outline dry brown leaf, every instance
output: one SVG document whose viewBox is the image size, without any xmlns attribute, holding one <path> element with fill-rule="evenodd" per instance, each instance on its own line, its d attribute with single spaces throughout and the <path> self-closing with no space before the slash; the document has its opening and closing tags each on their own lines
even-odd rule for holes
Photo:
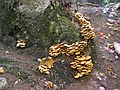
<svg viewBox="0 0 120 90">
<path fill-rule="evenodd" d="M 49 81 L 44 82 L 47 84 L 48 89 L 52 89 L 53 87 L 53 83 L 50 81 Z"/>
</svg>

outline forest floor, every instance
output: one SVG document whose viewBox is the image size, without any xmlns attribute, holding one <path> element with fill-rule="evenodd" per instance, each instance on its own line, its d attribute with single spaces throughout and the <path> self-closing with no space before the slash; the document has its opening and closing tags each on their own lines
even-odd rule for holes
<svg viewBox="0 0 120 90">
<path fill-rule="evenodd" d="M 120 43 L 120 11 L 114 12 L 113 16 L 110 16 L 111 12 L 112 11 L 108 11 L 108 12 L 104 14 L 103 12 L 104 8 L 100 7 L 86 6 L 88 7 L 80 7 L 78 11 L 84 15 L 89 21 L 90 19 L 91 24 L 94 29 L 95 34 L 96 32 L 95 44 L 95 48 L 97 56 L 96 57 L 94 61 L 93 59 L 94 64 L 94 68 L 91 74 L 78 79 L 75 79 L 74 82 L 68 84 L 64 82 L 58 85 L 57 84 L 53 82 L 53 89 L 50 90 L 56 90 L 61 88 L 61 90 L 120 90 L 120 58 L 118 54 L 113 50 L 113 51 L 108 48 L 111 43 L 116 42 Z M 36 61 L 36 57 L 31 53 L 35 52 L 33 48 L 19 49 L 12 49 L 7 47 L 7 49 L 1 42 L 0 44 L 0 62 L 2 62 L 2 64 L 0 64 L 0 66 L 9 68 L 8 69 L 5 73 L 0 75 L 0 80 L 4 79 L 3 78 L 7 81 L 6 88 L 3 89 L 6 90 L 47 90 L 49 86 L 48 80 L 41 75 L 36 69 L 39 63 L 39 62 Z M 3 61 L 3 60 L 7 60 L 8 64 L 4 64 Z M 12 68 L 10 67 L 13 66 Z M 0 83 L 1 85 L 1 80 Z M 10 66 L 9 64 L 10 62 Z M 24 73 L 25 71 L 25 75 Z"/>
</svg>

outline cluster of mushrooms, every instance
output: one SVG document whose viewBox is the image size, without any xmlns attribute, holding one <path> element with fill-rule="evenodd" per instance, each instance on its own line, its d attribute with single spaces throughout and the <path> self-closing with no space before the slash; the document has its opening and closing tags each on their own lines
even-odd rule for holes
<svg viewBox="0 0 120 90">
<path fill-rule="evenodd" d="M 76 71 L 74 77 L 74 78 L 78 78 L 84 76 L 82 75 L 87 75 L 92 71 L 93 65 L 92 61 L 91 56 L 85 55 L 84 52 L 86 47 L 87 49 L 88 44 L 88 40 L 96 38 L 95 37 L 95 33 L 93 32 L 93 28 L 91 28 L 90 22 L 85 19 L 81 13 L 75 13 L 74 17 L 78 20 L 81 27 L 80 30 L 81 33 L 84 38 L 84 41 L 76 42 L 70 45 L 65 43 L 62 43 L 54 45 L 49 48 L 49 53 L 50 57 L 46 58 L 44 58 L 40 59 L 40 63 L 38 67 L 38 68 L 41 73 L 50 74 L 49 69 L 52 68 L 53 64 L 55 63 L 53 58 L 55 58 L 59 56 L 60 55 L 65 55 L 67 57 L 72 57 L 72 62 L 69 63 L 70 67 Z"/>
<path fill-rule="evenodd" d="M 48 57 L 46 58 L 38 59 L 38 60 L 40 63 L 38 67 L 38 70 L 42 73 L 49 74 L 49 72 L 50 74 L 49 69 L 53 67 L 53 65 L 54 61 L 52 57 Z"/>
<path fill-rule="evenodd" d="M 53 46 L 51 46 L 49 50 L 49 55 L 51 56 L 55 56 L 53 57 L 60 55 L 60 54 L 64 54 L 68 56 L 72 55 L 76 54 L 74 55 L 80 54 L 80 52 L 84 50 L 85 47 L 87 47 L 87 42 L 85 41 L 80 41 L 82 42 L 77 42 L 70 45 L 63 43 L 57 44 Z"/>
<path fill-rule="evenodd" d="M 75 13 L 75 17 L 79 23 L 81 28 L 80 27 L 80 32 L 84 38 L 85 40 L 94 39 L 95 37 L 95 33 L 93 32 L 94 28 L 92 28 L 90 22 L 84 18 L 82 14 L 80 13 Z"/>
<path fill-rule="evenodd" d="M 78 78 L 83 76 L 84 75 L 88 75 L 92 70 L 93 66 L 91 58 L 91 56 L 81 55 L 77 55 L 73 62 L 70 63 L 71 67 L 72 68 L 76 70 L 76 76 L 75 74 L 74 78 Z"/>
</svg>

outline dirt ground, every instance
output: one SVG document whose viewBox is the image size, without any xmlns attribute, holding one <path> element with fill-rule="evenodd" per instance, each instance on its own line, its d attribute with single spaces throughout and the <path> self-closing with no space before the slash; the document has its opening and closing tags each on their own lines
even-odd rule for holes
<svg viewBox="0 0 120 90">
<path fill-rule="evenodd" d="M 92 27 L 96 28 L 94 30 L 95 34 L 96 32 L 95 45 L 95 51 L 97 55 L 95 59 L 94 57 L 93 64 L 94 62 L 94 68 L 92 72 L 89 76 L 85 76 L 81 78 L 73 80 L 75 81 L 73 82 L 68 84 L 68 83 L 63 82 L 60 84 L 59 85 L 53 82 L 54 84 L 52 89 L 50 90 L 58 90 L 56 89 L 65 90 L 120 90 L 120 59 L 119 54 L 118 56 L 116 52 L 112 52 L 108 49 L 108 45 L 113 43 L 114 42 L 120 42 L 120 26 L 119 28 L 120 23 L 120 19 L 119 12 L 116 13 L 119 15 L 114 18 L 115 22 L 112 22 L 113 27 L 111 30 L 109 23 L 108 18 L 109 20 L 109 14 L 103 14 L 103 9 L 100 7 L 81 7 L 78 11 L 85 15 L 85 17 L 89 20 L 90 20 Z M 4 77 L 6 78 L 8 83 L 7 87 L 8 88 L 4 90 L 47 90 L 48 88 L 48 84 L 45 82 L 49 81 L 45 78 L 37 71 L 36 70 L 38 63 L 35 59 L 36 59 L 34 55 L 30 53 L 34 52 L 34 50 L 32 49 L 26 49 L 23 51 L 24 49 L 18 49 L 2 48 L 1 46 L 0 51 L 0 59 L 2 60 L 7 58 L 8 59 L 12 60 L 11 65 L 12 66 L 17 67 L 21 67 L 18 69 L 14 69 L 10 68 L 5 74 L 0 75 L 0 77 Z M 20 74 L 24 74 L 22 72 L 26 72 L 23 79 L 19 77 Z M 21 73 L 16 73 L 18 72 L 12 73 L 11 72 L 15 70 L 17 70 L 16 71 L 20 69 L 21 70 Z M 5 66 L 9 64 L 0 64 L 0 66 L 7 67 Z M 28 54 L 23 53 L 26 51 L 27 52 L 31 52 Z M 25 78 L 27 77 L 28 79 Z"/>
</svg>

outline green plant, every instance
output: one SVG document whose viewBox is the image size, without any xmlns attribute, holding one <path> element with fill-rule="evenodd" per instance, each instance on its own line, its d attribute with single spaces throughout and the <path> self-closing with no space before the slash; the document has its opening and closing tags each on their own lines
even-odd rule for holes
<svg viewBox="0 0 120 90">
<path fill-rule="evenodd" d="M 105 4 L 109 4 L 116 1 L 112 0 L 103 0 L 104 5 Z"/>
</svg>

